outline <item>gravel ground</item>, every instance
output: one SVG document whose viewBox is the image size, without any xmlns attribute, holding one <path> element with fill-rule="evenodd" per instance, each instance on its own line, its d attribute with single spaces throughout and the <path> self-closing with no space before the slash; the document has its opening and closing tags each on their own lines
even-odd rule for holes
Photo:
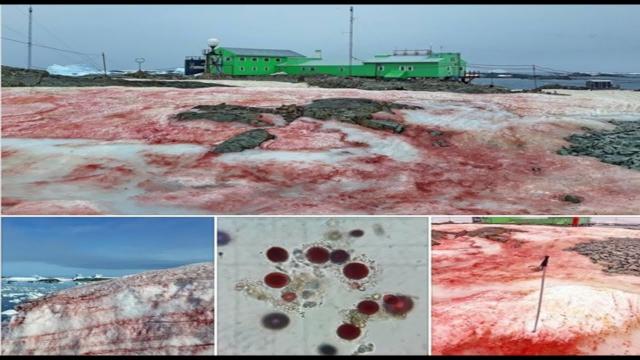
<svg viewBox="0 0 640 360">
<path fill-rule="evenodd" d="M 623 274 L 640 276 L 640 238 L 612 238 L 602 241 L 593 241 L 578 244 L 565 250 L 574 251 L 590 258 L 592 262 L 602 265 L 604 267 L 603 271 L 609 273 Z"/>
<path fill-rule="evenodd" d="M 640 170 L 640 119 L 637 121 L 609 121 L 616 126 L 613 130 L 593 131 L 591 130 L 582 134 L 574 134 L 565 139 L 572 143 L 569 147 L 564 147 L 557 152 L 561 155 L 588 156 L 596 157 L 603 162 L 620 166 L 635 170 Z"/>
</svg>

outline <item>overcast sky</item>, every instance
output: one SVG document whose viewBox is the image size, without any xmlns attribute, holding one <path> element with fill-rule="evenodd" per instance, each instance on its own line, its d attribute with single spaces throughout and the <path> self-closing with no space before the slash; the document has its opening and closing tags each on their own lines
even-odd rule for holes
<svg viewBox="0 0 640 360">
<path fill-rule="evenodd" d="M 51 218 L 37 217 L 33 218 L 2 218 L 2 275 L 7 276 L 72 276 L 77 273 L 92 275 L 96 273 L 114 276 L 136 273 L 146 270 L 168 268 L 196 262 L 213 261 L 213 218 L 130 218 L 126 217 L 112 218 L 56 217 Z"/>
<path fill-rule="evenodd" d="M 536 64 L 562 70 L 640 72 L 640 5 L 562 5 L 472 5 L 355 5 L 354 55 L 362 59 L 397 48 L 422 49 L 429 48 L 460 52 L 470 64 Z M 183 67 L 185 55 L 200 55 L 209 37 L 219 37 L 222 46 L 291 49 L 311 56 L 315 49 L 322 49 L 325 60 L 348 62 L 349 11 L 346 5 L 34 5 L 33 43 L 94 53 L 106 52 L 109 69 L 132 69 L 137 67 L 135 57 L 146 57 L 145 68 L 170 68 Z M 27 40 L 27 5 L 2 5 L 2 36 L 20 40 Z M 77 55 L 64 55 L 48 49 L 34 48 L 34 66 L 44 67 L 53 64 L 87 63 Z M 25 66 L 27 56 L 26 45 L 2 40 L 2 64 Z M 95 56 L 92 61 L 101 66 L 101 60 Z"/>
</svg>

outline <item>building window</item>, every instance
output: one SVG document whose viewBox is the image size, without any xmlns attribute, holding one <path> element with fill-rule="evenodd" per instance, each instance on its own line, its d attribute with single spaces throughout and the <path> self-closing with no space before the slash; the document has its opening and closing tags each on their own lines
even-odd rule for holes
<svg viewBox="0 0 640 360">
<path fill-rule="evenodd" d="M 405 69 L 405 67 L 403 66 L 399 66 L 399 70 L 402 71 L 406 70 Z"/>
<path fill-rule="evenodd" d="M 241 61 L 245 61 L 245 58 L 244 57 L 240 57 L 239 60 Z"/>
<path fill-rule="evenodd" d="M 255 62 L 257 61 L 257 58 L 253 57 L 255 58 L 252 58 L 252 61 Z"/>
<path fill-rule="evenodd" d="M 265 67 L 264 70 L 267 71 L 270 69 L 267 67 Z"/>
<path fill-rule="evenodd" d="M 246 69 L 244 67 L 240 67 L 239 69 L 240 71 L 244 71 Z"/>
<path fill-rule="evenodd" d="M 384 70 L 384 66 L 383 65 L 379 65 L 378 68 L 379 71 L 383 71 Z"/>
<path fill-rule="evenodd" d="M 257 67 L 253 67 L 252 69 L 253 71 L 257 71 Z"/>
<path fill-rule="evenodd" d="M 226 57 L 225 61 L 229 62 L 230 60 L 231 62 L 231 57 Z"/>
<path fill-rule="evenodd" d="M 343 72 L 344 72 L 344 68 L 340 68 L 340 71 Z"/>
<path fill-rule="evenodd" d="M 311 66 L 310 71 L 315 71 L 315 69 L 316 68 L 312 67 Z"/>
<path fill-rule="evenodd" d="M 266 62 L 269 61 L 269 58 L 264 58 L 265 63 Z"/>
<path fill-rule="evenodd" d="M 409 71 L 413 71 L 414 67 L 413 69 L 413 66 L 408 66 L 407 69 Z"/>
<path fill-rule="evenodd" d="M 280 62 L 282 60 L 280 58 L 276 58 L 275 60 L 276 62 Z"/>
<path fill-rule="evenodd" d="M 304 67 L 302 67 L 302 71 L 306 71 L 306 68 Z"/>
</svg>

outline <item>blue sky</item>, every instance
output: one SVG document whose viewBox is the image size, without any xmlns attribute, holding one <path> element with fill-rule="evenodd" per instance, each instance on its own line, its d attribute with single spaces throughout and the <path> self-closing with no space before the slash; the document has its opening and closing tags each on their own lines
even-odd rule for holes
<svg viewBox="0 0 640 360">
<path fill-rule="evenodd" d="M 460 52 L 469 63 L 486 64 L 540 65 L 562 70 L 628 72 L 640 72 L 640 40 L 640 5 L 355 5 L 354 54 L 357 58 L 368 58 L 378 53 L 401 49 L 425 49 L 431 46 L 436 50 Z M 174 68 L 183 66 L 185 55 L 200 55 L 209 37 L 219 37 L 222 46 L 291 49 L 311 56 L 315 49 L 321 49 L 326 60 L 348 62 L 349 5 L 34 5 L 33 42 L 39 44 L 97 54 L 106 53 L 108 69 L 136 69 L 135 57 L 145 57 L 145 68 Z M 26 41 L 28 5 L 2 5 L 2 36 Z M 33 48 L 33 65 L 45 67 L 55 63 L 63 65 L 84 62 L 82 57 L 41 48 Z M 25 44 L 2 41 L 2 60 L 5 65 L 26 66 L 27 52 Z M 102 60 L 99 55 L 90 59 L 101 68 Z"/>
<path fill-rule="evenodd" d="M 2 218 L 2 275 L 7 276 L 71 276 L 78 273 L 89 275 L 100 273 L 107 276 L 117 276 L 155 269 L 168 268 L 196 262 L 213 261 L 213 218 L 104 218 L 64 217 L 54 218 L 40 217 L 24 218 Z"/>
</svg>

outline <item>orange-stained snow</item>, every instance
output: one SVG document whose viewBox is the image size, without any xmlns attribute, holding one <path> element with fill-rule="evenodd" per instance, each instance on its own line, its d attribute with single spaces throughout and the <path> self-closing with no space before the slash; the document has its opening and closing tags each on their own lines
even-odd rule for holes
<svg viewBox="0 0 640 360">
<path fill-rule="evenodd" d="M 554 152 L 567 143 L 563 138 L 584 128 L 608 128 L 607 119 L 640 120 L 640 93 L 615 91 L 591 92 L 569 92 L 569 96 L 534 94 L 464 94 L 425 92 L 303 88 L 222 88 L 186 89 L 103 87 L 99 88 L 4 88 L 2 98 L 3 211 L 8 213 L 22 202 L 47 201 L 88 201 L 105 213 L 180 213 L 361 214 L 632 214 L 640 212 L 640 173 L 584 157 L 559 156 Z M 277 116 L 264 117 L 275 125 L 266 129 L 277 137 L 262 144 L 260 148 L 232 154 L 215 155 L 208 152 L 211 147 L 253 127 L 239 123 L 219 123 L 205 120 L 177 122 L 171 116 L 197 105 L 229 104 L 251 106 L 273 106 L 308 103 L 317 98 L 360 97 L 422 106 L 425 110 L 403 110 L 391 115 L 376 114 L 375 118 L 392 118 L 403 123 L 407 129 L 400 135 L 344 123 L 301 118 L 286 126 Z M 579 205 L 560 200 L 565 193 L 584 197 Z"/>
<path fill-rule="evenodd" d="M 566 249 L 580 242 L 613 238 L 640 238 L 640 230 L 603 227 L 586 227 L 572 228 L 544 226 L 498 225 L 502 227 L 524 231 L 511 233 L 507 242 L 492 241 L 484 238 L 461 235 L 463 230 L 469 231 L 488 226 L 467 224 L 432 225 L 434 230 L 457 233 L 458 237 L 452 234 L 438 240 L 441 244 L 432 247 L 432 354 L 640 354 L 640 276 L 606 274 L 599 265 L 594 263 L 587 257 Z M 546 254 L 550 256 L 538 330 L 533 332 L 540 287 L 541 272 L 535 270 Z"/>
</svg>

